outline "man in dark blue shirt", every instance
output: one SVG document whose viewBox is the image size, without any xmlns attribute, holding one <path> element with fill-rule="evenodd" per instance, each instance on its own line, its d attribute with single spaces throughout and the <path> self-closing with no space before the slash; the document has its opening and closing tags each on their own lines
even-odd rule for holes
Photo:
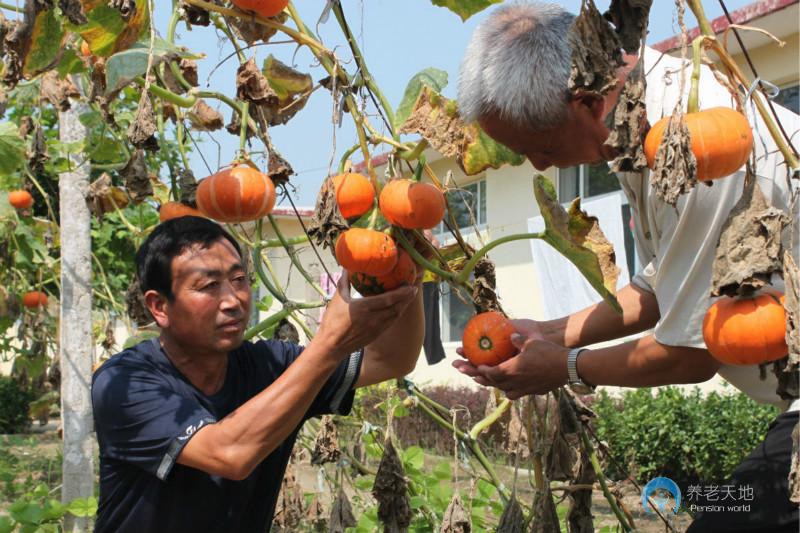
<svg viewBox="0 0 800 533">
<path fill-rule="evenodd" d="M 351 300 L 346 273 L 329 305 L 316 336 L 306 347 L 272 340 L 253 343 L 242 341 L 251 306 L 249 281 L 237 242 L 216 223 L 197 217 L 184 217 L 160 224 L 137 253 L 137 270 L 146 305 L 161 329 L 159 338 L 145 341 L 111 358 L 94 374 L 92 392 L 95 423 L 100 449 L 100 502 L 95 530 L 100 532 L 267 531 L 270 527 L 281 482 L 299 428 L 307 418 L 328 413 L 346 414 L 352 406 L 355 388 L 406 375 L 415 366 L 424 333 L 420 287 L 405 287 L 374 297 Z"/>
</svg>

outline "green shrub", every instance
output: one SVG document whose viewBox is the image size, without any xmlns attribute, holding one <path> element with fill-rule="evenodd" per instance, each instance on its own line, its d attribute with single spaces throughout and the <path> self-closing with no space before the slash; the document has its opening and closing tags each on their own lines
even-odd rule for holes
<svg viewBox="0 0 800 533">
<path fill-rule="evenodd" d="M 595 424 L 598 436 L 609 444 L 611 457 L 637 479 L 644 482 L 658 475 L 669 477 L 681 485 L 709 482 L 720 483 L 726 480 L 734 469 L 764 437 L 770 424 L 780 412 L 776 407 L 757 404 L 742 393 L 724 394 L 713 393 L 703 396 L 697 388 L 688 394 L 675 387 L 658 388 L 656 395 L 650 388 L 626 392 L 621 398 L 614 398 L 602 391 L 591 406 L 598 414 Z M 610 462 L 606 471 L 611 477 L 621 478 L 625 475 Z"/>
<path fill-rule="evenodd" d="M 29 409 L 29 404 L 33 399 L 33 395 L 29 390 L 22 388 L 12 379 L 6 376 L 0 376 L 0 434 L 17 433 L 25 431 L 30 426 Z"/>
</svg>

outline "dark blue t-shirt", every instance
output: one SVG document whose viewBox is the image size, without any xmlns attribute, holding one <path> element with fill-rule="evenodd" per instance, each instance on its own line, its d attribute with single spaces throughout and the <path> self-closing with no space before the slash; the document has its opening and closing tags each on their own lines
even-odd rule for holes
<svg viewBox="0 0 800 533">
<path fill-rule="evenodd" d="M 100 451 L 100 497 L 95 532 L 265 532 L 270 528 L 281 483 L 299 427 L 243 481 L 230 480 L 175 463 L 181 450 L 199 428 L 220 420 L 274 382 L 301 353 L 302 347 L 278 341 L 247 342 L 230 354 L 225 382 L 218 393 L 208 397 L 197 389 L 174 367 L 161 349 L 157 339 L 151 339 L 114 356 L 99 368 L 93 377 L 92 396 L 95 425 Z M 308 418 L 328 413 L 347 414 L 351 409 L 354 395 L 353 388 L 361 363 L 361 353 L 356 353 L 342 363 L 327 381 L 304 418 Z"/>
</svg>

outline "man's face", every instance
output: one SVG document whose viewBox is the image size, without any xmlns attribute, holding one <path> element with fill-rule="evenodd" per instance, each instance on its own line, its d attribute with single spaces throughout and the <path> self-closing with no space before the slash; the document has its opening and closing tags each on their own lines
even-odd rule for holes
<svg viewBox="0 0 800 533">
<path fill-rule="evenodd" d="M 240 256 L 230 242 L 222 237 L 206 249 L 195 245 L 174 258 L 171 264 L 173 301 L 164 301 L 163 308 L 169 333 L 184 349 L 192 349 L 197 353 L 226 353 L 240 346 L 250 313 L 251 295 L 249 280 Z"/>
<path fill-rule="evenodd" d="M 568 106 L 563 120 L 558 126 L 544 130 L 536 130 L 515 125 L 503 120 L 496 114 L 490 115 L 479 121 L 480 125 L 489 136 L 518 153 L 526 156 L 537 170 L 542 171 L 552 166 L 565 168 L 585 163 L 596 163 L 614 158 L 604 143 L 609 133 L 602 120 L 603 112 L 602 104 L 584 101 L 573 101 Z"/>
</svg>

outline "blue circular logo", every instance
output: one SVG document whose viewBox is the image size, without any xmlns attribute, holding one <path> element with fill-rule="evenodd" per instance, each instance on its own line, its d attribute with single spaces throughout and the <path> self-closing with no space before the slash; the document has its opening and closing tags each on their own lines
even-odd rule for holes
<svg viewBox="0 0 800 533">
<path fill-rule="evenodd" d="M 653 512 L 650 504 L 647 498 L 651 498 L 658 508 L 659 512 L 664 512 L 670 502 L 670 495 L 674 503 L 671 509 L 674 514 L 678 512 L 681 500 L 681 492 L 677 484 L 671 479 L 664 477 L 656 477 L 649 481 L 644 488 L 642 495 L 642 505 L 647 513 Z"/>
</svg>

